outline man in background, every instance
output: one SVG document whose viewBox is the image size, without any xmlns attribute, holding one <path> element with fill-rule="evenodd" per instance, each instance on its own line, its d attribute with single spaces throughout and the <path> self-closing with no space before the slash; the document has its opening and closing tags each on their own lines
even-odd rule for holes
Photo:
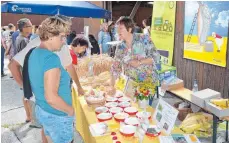
<svg viewBox="0 0 229 143">
<path fill-rule="evenodd" d="M 20 33 L 16 39 L 16 53 L 18 53 L 26 47 L 26 46 L 29 41 L 28 37 L 29 37 L 32 32 L 32 24 L 29 19 L 25 18 L 21 19 L 17 22 L 17 23 Z"/>
</svg>

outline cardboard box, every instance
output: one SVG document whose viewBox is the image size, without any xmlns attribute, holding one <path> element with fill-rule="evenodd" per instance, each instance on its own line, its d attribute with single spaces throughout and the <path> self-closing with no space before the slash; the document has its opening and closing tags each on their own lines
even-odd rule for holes
<svg viewBox="0 0 229 143">
<path fill-rule="evenodd" d="M 175 82 L 167 84 L 163 82 L 162 81 L 161 88 L 164 90 L 168 90 L 166 91 L 173 90 L 181 88 L 184 88 L 184 84 L 183 80 L 177 78 Z"/>
<path fill-rule="evenodd" d="M 220 118 L 229 116 L 229 108 L 225 109 L 221 109 L 221 108 L 209 102 L 206 102 L 206 109 L 215 115 Z"/>
<path fill-rule="evenodd" d="M 161 82 L 167 78 L 171 77 L 172 76 L 176 76 L 176 67 L 170 66 L 163 64 L 161 64 L 161 70 L 157 70 L 157 72 L 159 76 L 159 82 L 160 82 L 159 84 L 160 86 Z"/>
<path fill-rule="evenodd" d="M 209 101 L 211 99 L 216 98 L 220 98 L 221 96 L 222 95 L 218 92 L 210 89 L 206 89 L 196 92 L 192 93 L 191 95 L 191 99 L 192 103 L 196 104 L 197 105 L 202 108 L 205 108 L 206 110 L 206 106 L 205 102 Z"/>
</svg>

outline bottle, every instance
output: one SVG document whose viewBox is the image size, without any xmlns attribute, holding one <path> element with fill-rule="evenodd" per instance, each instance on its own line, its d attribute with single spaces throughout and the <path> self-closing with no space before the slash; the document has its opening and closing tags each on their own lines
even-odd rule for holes
<svg viewBox="0 0 229 143">
<path fill-rule="evenodd" d="M 192 91 L 195 92 L 199 91 L 198 90 L 198 84 L 196 78 L 193 83 L 193 87 Z"/>
</svg>

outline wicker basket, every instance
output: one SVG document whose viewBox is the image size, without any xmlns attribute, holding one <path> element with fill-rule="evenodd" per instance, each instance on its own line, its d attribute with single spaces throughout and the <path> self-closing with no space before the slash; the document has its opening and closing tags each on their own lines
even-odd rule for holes
<svg viewBox="0 0 229 143">
<path fill-rule="evenodd" d="M 192 113 L 192 110 L 190 106 L 187 108 L 178 109 L 180 103 L 184 102 L 182 101 L 175 103 L 174 106 L 179 112 L 178 117 L 179 120 L 182 121 L 184 120 L 189 113 Z"/>
<path fill-rule="evenodd" d="M 97 107 L 104 106 L 106 101 L 106 98 L 102 99 L 104 100 L 96 101 L 91 101 L 86 98 L 89 96 L 85 96 L 86 103 L 87 103 L 89 107 L 96 108 Z"/>
</svg>

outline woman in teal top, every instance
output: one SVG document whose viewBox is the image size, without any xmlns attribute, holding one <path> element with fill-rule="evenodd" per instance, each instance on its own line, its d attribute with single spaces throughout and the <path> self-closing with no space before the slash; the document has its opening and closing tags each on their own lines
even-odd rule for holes
<svg viewBox="0 0 229 143">
<path fill-rule="evenodd" d="M 108 30 L 108 25 L 107 23 L 103 23 L 102 26 L 102 30 L 99 32 L 98 37 L 98 43 L 100 48 L 100 52 L 101 54 L 105 54 L 108 53 L 109 49 L 109 45 L 106 43 L 111 41 L 111 36 Z"/>
<path fill-rule="evenodd" d="M 70 23 L 61 19 L 57 16 L 53 16 L 55 17 L 50 17 L 44 20 L 39 28 L 39 36 L 41 40 L 40 46 L 33 50 L 29 58 L 28 63 L 28 68 L 29 76 L 31 87 L 36 99 L 36 107 L 35 111 L 36 113 L 36 117 L 43 127 L 45 135 L 51 138 L 53 143 L 68 143 L 73 142 L 73 135 L 74 127 L 73 129 L 74 114 L 74 110 L 72 106 L 72 102 L 70 82 L 70 78 L 66 70 L 62 66 L 59 57 L 53 52 L 60 51 L 60 49 L 66 42 L 66 34 L 70 28 Z"/>
</svg>

